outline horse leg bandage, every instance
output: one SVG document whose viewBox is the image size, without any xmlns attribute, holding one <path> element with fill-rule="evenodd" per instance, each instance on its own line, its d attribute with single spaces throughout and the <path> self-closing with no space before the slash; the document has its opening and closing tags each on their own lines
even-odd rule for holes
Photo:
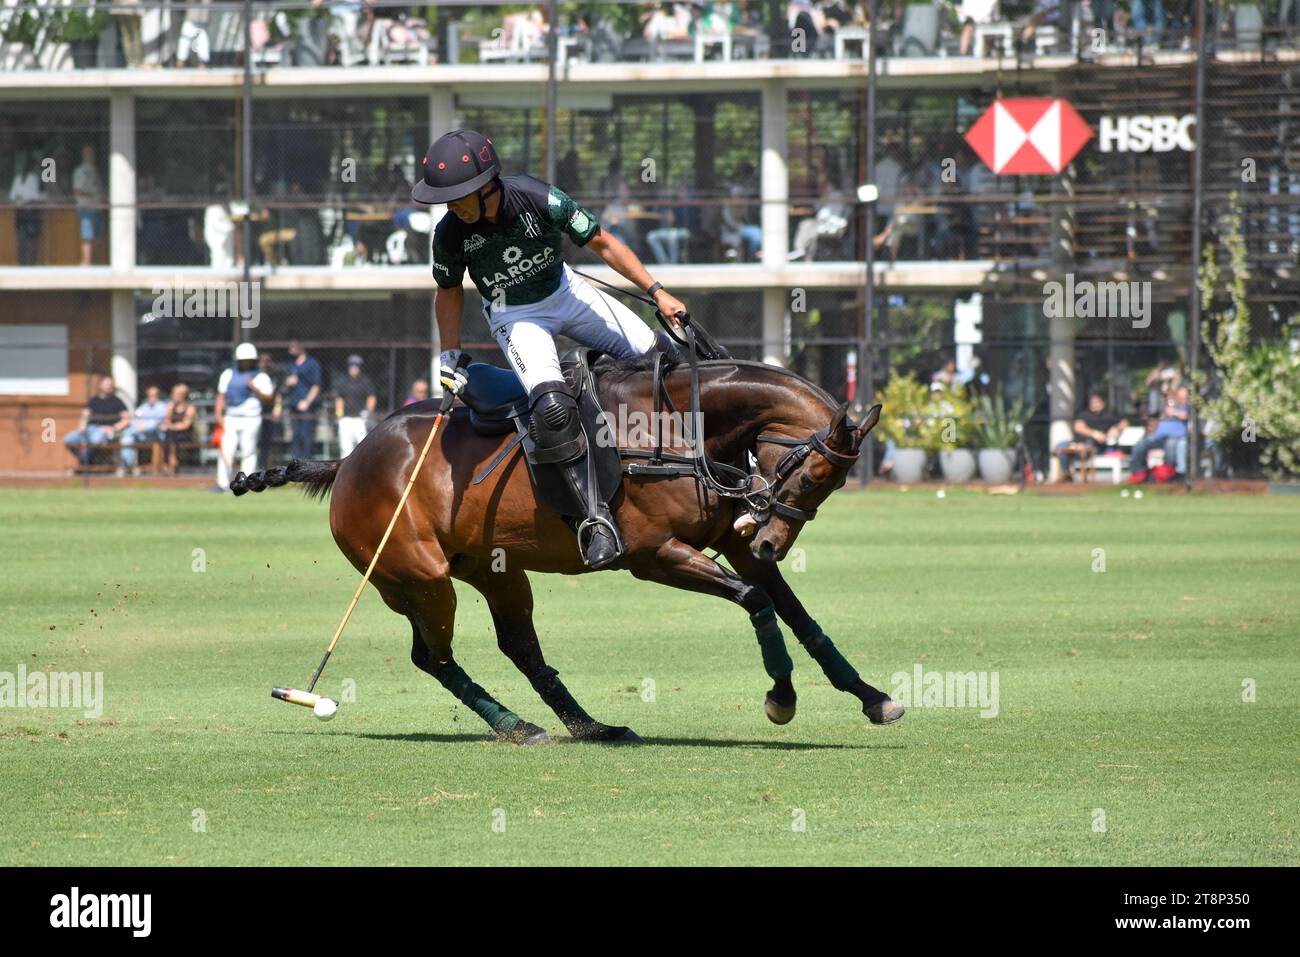
<svg viewBox="0 0 1300 957">
<path fill-rule="evenodd" d="M 811 656 L 820 666 L 834 688 L 847 692 L 859 679 L 859 674 L 837 649 L 815 621 L 810 621 L 808 628 L 804 634 L 797 635 L 798 639 Z"/>
<path fill-rule="evenodd" d="M 449 661 L 436 670 L 435 676 L 440 683 L 459 700 L 485 720 L 495 732 L 509 732 L 521 723 L 522 719 L 491 697 L 482 687 L 478 685 L 453 661 Z"/>
<path fill-rule="evenodd" d="M 768 675 L 775 680 L 787 678 L 792 674 L 793 663 L 789 655 L 772 606 L 769 605 L 763 609 L 750 615 L 750 619 L 755 629 L 765 669 Z"/>
</svg>

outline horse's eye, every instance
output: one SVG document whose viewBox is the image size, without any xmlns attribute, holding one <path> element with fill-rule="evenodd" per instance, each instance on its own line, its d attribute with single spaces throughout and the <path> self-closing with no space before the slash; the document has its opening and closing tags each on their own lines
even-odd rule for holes
<svg viewBox="0 0 1300 957">
<path fill-rule="evenodd" d="M 802 491 L 807 491 L 811 490 L 816 486 L 816 482 L 808 474 L 801 474 L 799 478 L 799 486 Z"/>
</svg>

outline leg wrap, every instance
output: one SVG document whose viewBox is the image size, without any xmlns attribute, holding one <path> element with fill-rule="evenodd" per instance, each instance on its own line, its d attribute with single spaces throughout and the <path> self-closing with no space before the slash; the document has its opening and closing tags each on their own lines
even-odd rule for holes
<svg viewBox="0 0 1300 957">
<path fill-rule="evenodd" d="M 554 668 L 547 667 L 529 679 L 533 688 L 546 704 L 568 728 L 572 723 L 583 724 L 595 724 L 594 720 L 576 701 L 558 677 L 558 673 Z"/>
<path fill-rule="evenodd" d="M 452 660 L 438 668 L 434 675 L 441 684 L 459 700 L 485 720 L 494 731 L 505 732 L 512 730 L 521 723 L 521 719 L 494 699 L 482 688 L 478 685 Z"/>
<path fill-rule="evenodd" d="M 750 615 L 750 619 L 755 629 L 765 669 L 768 675 L 775 680 L 789 677 L 793 669 L 793 664 L 786 648 L 784 638 L 780 630 L 773 607 L 769 605 L 763 609 Z"/>
<path fill-rule="evenodd" d="M 844 691 L 849 690 L 859 678 L 859 674 L 837 649 L 815 621 L 811 621 L 806 633 L 797 635 L 798 639 L 812 657 L 820 666 L 834 688 Z"/>
</svg>

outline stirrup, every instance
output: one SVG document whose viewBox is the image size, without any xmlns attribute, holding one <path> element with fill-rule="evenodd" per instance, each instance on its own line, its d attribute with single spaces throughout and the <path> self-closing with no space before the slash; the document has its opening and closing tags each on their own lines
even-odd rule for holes
<svg viewBox="0 0 1300 957">
<path fill-rule="evenodd" d="M 623 554 L 625 547 L 617 528 L 610 519 L 598 515 L 584 519 L 578 523 L 575 530 L 580 554 L 584 564 L 590 567 L 604 567 L 611 563 Z M 589 528 L 603 526 L 608 529 L 613 540 L 615 549 L 614 555 L 599 566 L 594 566 L 587 556 L 587 545 L 584 541 L 583 533 Z"/>
</svg>

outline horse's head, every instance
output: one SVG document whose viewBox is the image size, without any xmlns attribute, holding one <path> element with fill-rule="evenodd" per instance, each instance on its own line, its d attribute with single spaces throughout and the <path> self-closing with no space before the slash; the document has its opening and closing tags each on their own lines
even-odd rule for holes
<svg viewBox="0 0 1300 957">
<path fill-rule="evenodd" d="M 842 486 L 857 457 L 862 441 L 880 419 L 881 405 L 872 406 L 861 425 L 854 425 L 848 415 L 848 403 L 844 403 L 835 412 L 827 426 L 807 436 L 781 437 L 760 436 L 756 453 L 760 472 L 771 484 L 770 506 L 765 520 L 760 522 L 749 515 L 743 516 L 736 526 L 743 533 L 752 532 L 751 552 L 760 560 L 779 561 L 783 559 L 807 521 L 811 520 L 817 509 L 834 491 Z"/>
</svg>

